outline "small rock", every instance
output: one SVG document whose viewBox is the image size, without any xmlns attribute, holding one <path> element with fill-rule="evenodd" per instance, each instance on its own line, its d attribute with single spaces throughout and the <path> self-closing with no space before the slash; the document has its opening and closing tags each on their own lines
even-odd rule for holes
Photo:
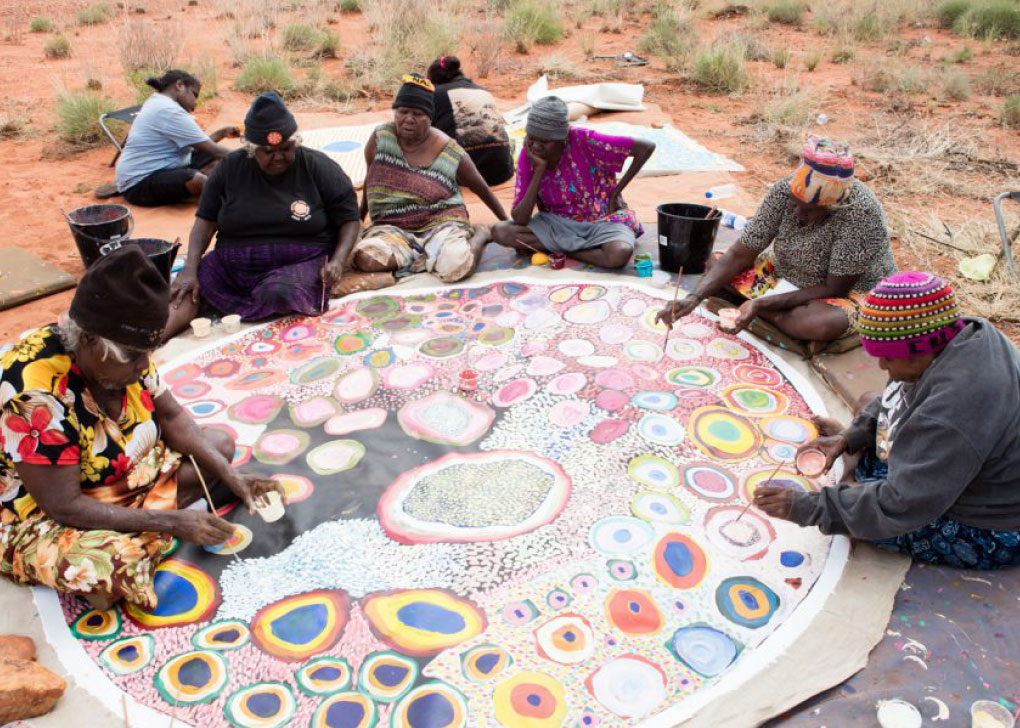
<svg viewBox="0 0 1020 728">
<path fill-rule="evenodd" d="M 0 657 L 5 658 L 21 659 L 28 661 L 34 661 L 37 659 L 35 643 L 30 637 L 22 635 L 2 635 L 0 638 Z"/>
<path fill-rule="evenodd" d="M 14 658 L 0 657 L 0 725 L 42 715 L 51 711 L 65 690 L 66 684 L 64 680 L 36 662 Z"/>
</svg>

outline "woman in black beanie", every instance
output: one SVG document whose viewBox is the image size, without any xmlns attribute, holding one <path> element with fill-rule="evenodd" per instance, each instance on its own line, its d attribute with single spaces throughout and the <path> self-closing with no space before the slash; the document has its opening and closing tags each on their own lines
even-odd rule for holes
<svg viewBox="0 0 1020 728">
<path fill-rule="evenodd" d="M 164 384 L 148 355 L 158 345 L 168 314 L 169 286 L 138 246 L 127 245 L 98 260 L 82 277 L 66 318 L 27 334 L 0 358 L 0 574 L 22 584 L 39 584 L 86 598 L 101 609 L 122 598 L 149 610 L 156 607 L 153 579 L 156 567 L 175 538 L 204 545 L 220 544 L 233 534 L 233 526 L 212 513 L 184 508 L 204 496 L 194 467 L 181 456 L 193 456 L 209 482 L 225 488 L 252 509 L 256 498 L 280 487 L 272 481 L 241 474 L 231 467 L 235 442 L 221 430 L 201 430 Z"/>
</svg>

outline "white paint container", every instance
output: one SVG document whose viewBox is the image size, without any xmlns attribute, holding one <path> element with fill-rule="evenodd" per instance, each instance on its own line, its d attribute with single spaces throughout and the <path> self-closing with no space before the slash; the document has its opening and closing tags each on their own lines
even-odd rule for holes
<svg viewBox="0 0 1020 728">
<path fill-rule="evenodd" d="M 730 307 L 719 310 L 718 315 L 721 327 L 725 330 L 733 330 L 736 326 L 736 321 L 740 314 L 739 309 Z"/>
<path fill-rule="evenodd" d="M 986 700 L 980 700 L 973 703 L 971 707 L 971 728 L 1014 728 L 1015 720 L 1012 714 L 1003 706 L 997 702 Z"/>
<path fill-rule="evenodd" d="M 923 720 L 920 712 L 913 704 L 898 699 L 878 701 L 877 706 L 877 717 L 881 728 L 922 728 Z"/>
<path fill-rule="evenodd" d="M 194 335 L 198 338 L 203 338 L 208 336 L 211 331 L 211 319 L 203 317 L 199 317 L 191 320 L 191 327 Z"/>
<path fill-rule="evenodd" d="M 241 322 L 241 317 L 236 314 L 231 314 L 225 316 L 221 319 L 225 333 L 236 333 L 240 330 Z"/>
<path fill-rule="evenodd" d="M 285 510 L 281 496 L 277 491 L 269 491 L 256 500 L 256 509 L 261 518 L 267 523 L 271 523 L 279 520 L 284 516 Z"/>
</svg>

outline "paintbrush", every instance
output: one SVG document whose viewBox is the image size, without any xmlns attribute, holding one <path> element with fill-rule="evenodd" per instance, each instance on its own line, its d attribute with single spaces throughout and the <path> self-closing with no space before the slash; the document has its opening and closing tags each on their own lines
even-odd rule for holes
<svg viewBox="0 0 1020 728">
<path fill-rule="evenodd" d="M 781 468 L 785 463 L 784 461 L 780 461 L 776 468 L 765 482 L 766 486 L 770 484 Z M 754 502 L 752 498 L 733 522 L 734 523 L 739 521 L 746 513 Z"/>
<path fill-rule="evenodd" d="M 209 490 L 199 467 L 193 455 L 189 454 L 188 457 L 195 470 L 201 485 L 211 511 L 215 514 L 216 512 L 214 503 Z M 232 556 L 240 563 L 242 561 L 235 552 Z"/>
<path fill-rule="evenodd" d="M 321 310 L 324 312 L 326 309 L 326 273 L 327 263 L 328 262 L 324 261 L 322 272 L 322 297 Z"/>
<path fill-rule="evenodd" d="M 122 707 L 124 720 L 124 724 L 125 728 L 131 728 L 128 713 L 128 709 L 126 699 L 126 694 L 122 693 Z"/>
<path fill-rule="evenodd" d="M 683 266 L 680 266 L 677 276 L 677 280 L 670 310 L 671 316 L 677 301 L 682 279 L 683 271 Z M 662 347 L 663 355 L 665 353 L 669 335 L 671 331 L 671 326 L 667 326 Z"/>
<path fill-rule="evenodd" d="M 173 728 L 176 718 L 177 710 L 179 702 L 180 687 L 179 684 L 176 688 L 175 697 L 173 708 L 170 721 L 168 728 Z"/>
</svg>

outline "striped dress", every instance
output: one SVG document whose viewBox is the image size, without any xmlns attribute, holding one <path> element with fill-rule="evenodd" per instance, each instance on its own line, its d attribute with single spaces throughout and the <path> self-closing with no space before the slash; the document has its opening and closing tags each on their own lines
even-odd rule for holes
<svg viewBox="0 0 1020 728">
<path fill-rule="evenodd" d="M 392 225 L 413 233 L 421 233 L 450 222 L 468 223 L 468 215 L 457 180 L 457 170 L 465 152 L 455 141 L 450 140 L 430 165 L 417 168 L 409 164 L 397 140 L 394 123 L 379 126 L 375 131 L 376 149 L 374 159 L 368 170 L 365 183 L 370 217 L 373 225 Z"/>
</svg>

